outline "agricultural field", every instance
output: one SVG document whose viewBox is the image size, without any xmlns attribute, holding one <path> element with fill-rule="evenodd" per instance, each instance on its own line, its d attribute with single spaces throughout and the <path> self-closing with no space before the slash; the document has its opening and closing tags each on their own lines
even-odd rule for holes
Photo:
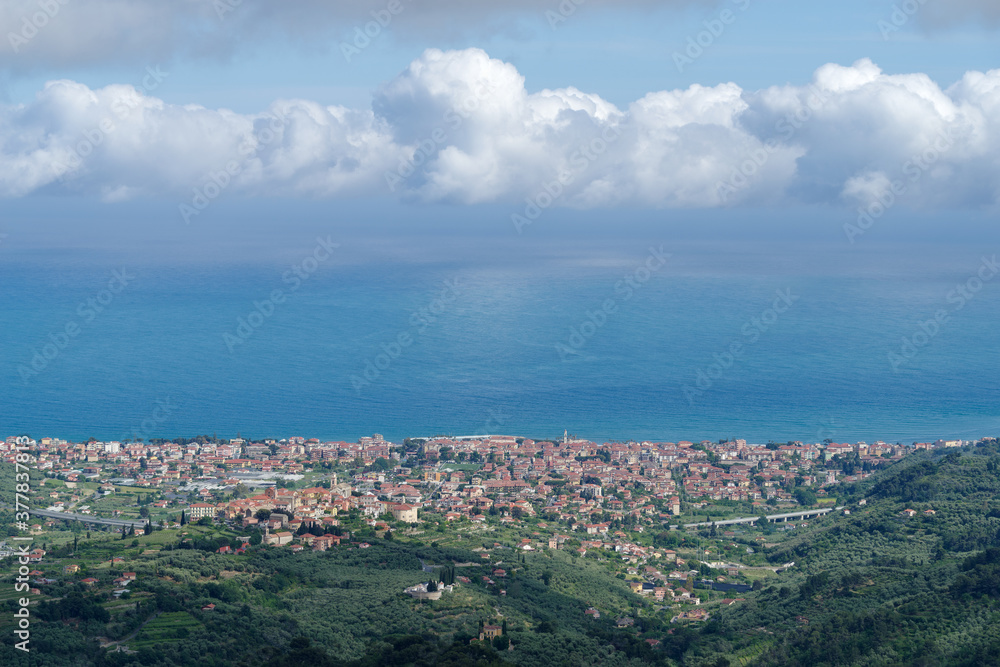
<svg viewBox="0 0 1000 667">
<path fill-rule="evenodd" d="M 134 650 L 182 641 L 190 636 L 192 630 L 200 629 L 205 627 L 189 613 L 184 611 L 163 613 L 151 620 L 140 629 L 133 639 L 129 639 L 124 642 L 129 648 Z"/>
</svg>

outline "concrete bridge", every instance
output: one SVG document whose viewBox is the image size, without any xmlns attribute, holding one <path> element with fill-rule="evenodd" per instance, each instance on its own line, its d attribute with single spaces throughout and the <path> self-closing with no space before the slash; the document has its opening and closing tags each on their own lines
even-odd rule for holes
<svg viewBox="0 0 1000 667">
<path fill-rule="evenodd" d="M 764 516 L 768 522 L 786 522 L 790 520 L 794 521 L 800 518 L 809 518 L 824 515 L 834 511 L 842 509 L 842 507 L 831 508 L 807 510 L 798 512 L 769 515 Z M 760 516 L 710 522 L 706 522 L 683 524 L 685 528 L 709 527 L 713 525 L 718 526 L 724 526 L 742 524 L 755 524 L 760 520 Z"/>
<path fill-rule="evenodd" d="M 43 517 L 71 521 L 75 520 L 88 524 L 100 524 L 118 527 L 130 526 L 139 528 L 143 528 L 146 524 L 145 520 L 128 520 L 108 518 L 96 517 L 90 515 L 60 512 L 48 510 L 32 509 L 28 509 L 29 513 Z"/>
</svg>

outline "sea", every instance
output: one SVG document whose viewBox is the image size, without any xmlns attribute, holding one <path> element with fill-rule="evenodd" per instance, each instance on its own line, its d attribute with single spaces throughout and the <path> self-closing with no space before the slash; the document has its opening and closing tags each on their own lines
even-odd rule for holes
<svg viewBox="0 0 1000 667">
<path fill-rule="evenodd" d="M 110 440 L 206 435 L 252 438 L 301 436 L 350 441 L 377 433 L 396 442 L 411 436 L 507 434 L 538 438 L 573 436 L 598 441 L 665 441 L 743 438 L 749 441 L 911 442 L 1000 436 L 1000 279 L 993 259 L 998 249 L 972 244 L 879 247 L 695 240 L 663 242 L 653 235 L 614 243 L 550 238 L 527 247 L 522 239 L 422 240 L 426 253 L 406 239 L 384 245 L 313 233 L 268 254 L 160 258 L 157 254 L 67 246 L 4 252 L 0 270 L 0 435 Z"/>
</svg>

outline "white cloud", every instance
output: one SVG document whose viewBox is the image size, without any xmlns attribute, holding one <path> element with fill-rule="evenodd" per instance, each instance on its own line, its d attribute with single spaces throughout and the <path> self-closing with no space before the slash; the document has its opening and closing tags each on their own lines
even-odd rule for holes
<svg viewBox="0 0 1000 667">
<path fill-rule="evenodd" d="M 575 88 L 529 92 L 517 69 L 476 49 L 462 51 L 429 50 L 376 92 L 370 111 L 322 105 L 306 100 L 279 100 L 263 113 L 248 115 L 221 109 L 171 105 L 122 84 L 95 90 L 71 81 L 50 82 L 31 104 L 0 108 L 0 196 L 17 197 L 40 191 L 62 191 L 114 201 L 158 195 L 188 200 L 214 178 L 225 197 L 266 196 L 318 197 L 393 196 L 410 200 L 464 203 L 501 202 L 517 206 L 546 189 L 559 190 L 558 205 L 582 207 L 637 205 L 648 207 L 706 207 L 794 201 L 866 202 L 894 180 L 906 180 L 907 201 L 916 206 L 995 206 L 1000 193 L 1000 71 L 971 72 L 945 91 L 923 74 L 885 75 L 870 61 L 820 67 L 809 86 L 781 86 L 746 92 L 733 83 L 650 93 L 623 109 Z"/>
</svg>

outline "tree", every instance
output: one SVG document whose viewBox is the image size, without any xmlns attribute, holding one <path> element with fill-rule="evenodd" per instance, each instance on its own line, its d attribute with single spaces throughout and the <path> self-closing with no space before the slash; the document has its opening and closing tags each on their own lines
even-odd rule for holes
<svg viewBox="0 0 1000 667">
<path fill-rule="evenodd" d="M 804 506 L 816 505 L 817 500 L 816 494 L 810 489 L 803 487 L 795 488 L 794 494 L 793 494 L 799 503 Z"/>
<path fill-rule="evenodd" d="M 544 620 L 536 627 L 536 632 L 541 633 L 555 633 L 557 630 L 557 625 L 555 621 L 551 620 Z"/>
<path fill-rule="evenodd" d="M 182 526 L 186 525 L 187 521 L 185 512 L 183 509 L 182 512 L 180 520 L 180 525 Z"/>
</svg>

